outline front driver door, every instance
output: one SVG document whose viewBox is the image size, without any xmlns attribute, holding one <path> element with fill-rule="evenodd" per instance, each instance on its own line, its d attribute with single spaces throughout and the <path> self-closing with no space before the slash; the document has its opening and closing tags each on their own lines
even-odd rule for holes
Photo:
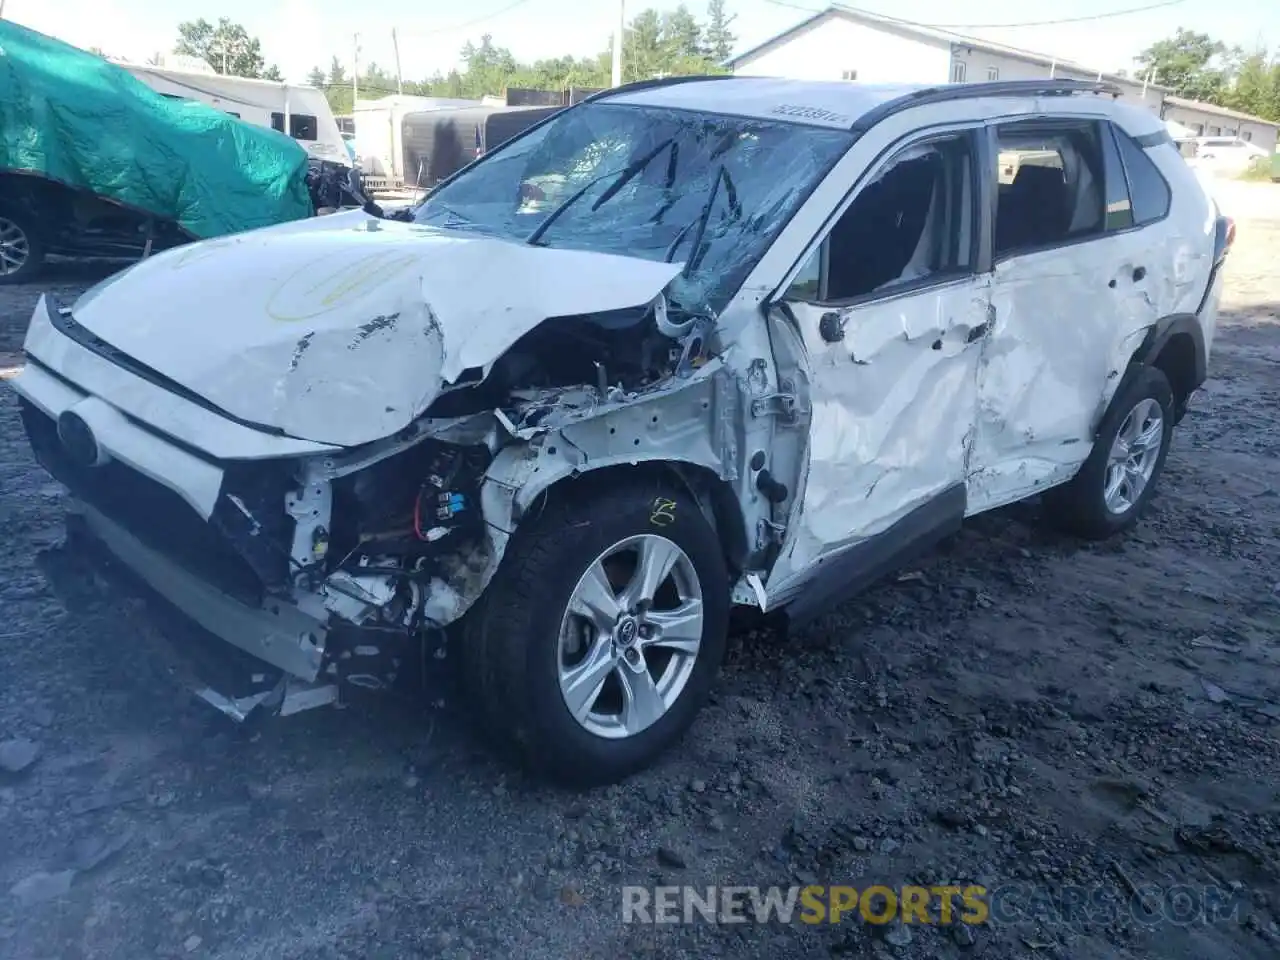
<svg viewBox="0 0 1280 960">
<path fill-rule="evenodd" d="M 841 569 L 840 554 L 859 568 L 891 563 L 906 540 L 930 540 L 957 526 L 965 513 L 965 478 L 976 413 L 977 369 L 988 321 L 989 279 L 979 268 L 982 223 L 978 175 L 982 150 L 979 129 L 952 127 L 899 143 L 868 176 L 821 238 L 784 297 L 770 311 L 779 337 L 800 338 L 807 360 L 811 417 L 806 471 L 779 556 L 765 585 L 769 608 L 788 600 L 819 570 Z M 834 572 L 837 582 L 857 578 Z"/>
</svg>

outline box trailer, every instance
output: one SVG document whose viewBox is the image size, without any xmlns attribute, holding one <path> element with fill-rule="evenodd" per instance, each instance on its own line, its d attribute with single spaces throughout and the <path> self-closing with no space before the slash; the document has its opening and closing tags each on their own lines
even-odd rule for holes
<svg viewBox="0 0 1280 960">
<path fill-rule="evenodd" d="M 403 95 L 391 95 L 377 99 L 357 101 L 352 114 L 355 155 L 368 184 L 393 189 L 402 186 L 413 186 L 416 171 L 406 170 L 404 161 L 403 123 L 406 115 L 477 106 L 480 102 L 474 100 Z"/>
<path fill-rule="evenodd" d="M 430 188 L 475 159 L 563 108 L 559 106 L 539 107 L 503 107 L 460 108 L 408 114 L 403 121 L 404 160 L 407 182 Z"/>
</svg>

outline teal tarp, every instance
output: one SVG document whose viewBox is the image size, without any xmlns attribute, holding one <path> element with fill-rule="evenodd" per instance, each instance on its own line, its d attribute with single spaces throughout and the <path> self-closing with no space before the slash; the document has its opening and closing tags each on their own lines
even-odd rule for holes
<svg viewBox="0 0 1280 960">
<path fill-rule="evenodd" d="M 7 21 L 0 21 L 0 171 L 35 173 L 176 223 L 196 238 L 213 237 L 312 216 L 313 210 L 306 184 L 309 156 L 300 145 L 280 132 L 250 125 L 202 103 L 163 97 L 122 68 L 82 50 Z"/>
</svg>

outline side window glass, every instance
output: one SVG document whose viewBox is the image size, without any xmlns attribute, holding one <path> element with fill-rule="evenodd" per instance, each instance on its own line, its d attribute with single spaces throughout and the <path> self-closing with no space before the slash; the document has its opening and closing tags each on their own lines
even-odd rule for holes
<svg viewBox="0 0 1280 960">
<path fill-rule="evenodd" d="M 1095 236 L 1106 229 L 1105 181 L 1099 124 L 1092 121 L 1071 122 L 1031 120 L 997 126 L 998 159 L 995 252 L 997 257 Z"/>
<path fill-rule="evenodd" d="M 1105 186 L 1105 231 L 1123 230 L 1135 225 L 1128 183 L 1115 139 L 1115 131 L 1110 124 L 1104 124 L 1101 135 L 1101 141 Z"/>
<path fill-rule="evenodd" d="M 1171 192 L 1168 184 L 1144 149 L 1124 132 L 1117 129 L 1115 135 L 1127 177 L 1135 222 L 1140 225 L 1161 219 L 1168 214 L 1171 201 Z"/>
<path fill-rule="evenodd" d="M 290 114 L 290 135 L 297 140 L 308 141 L 316 141 L 318 137 L 318 124 L 316 116 L 301 114 Z"/>
<path fill-rule="evenodd" d="M 817 302 L 821 296 L 821 269 L 822 257 L 825 247 L 825 243 L 817 248 L 806 260 L 800 271 L 792 282 L 787 294 L 788 299 L 810 302 Z"/>
<path fill-rule="evenodd" d="M 970 272 L 973 261 L 974 162 L 971 135 L 962 132 L 905 147 L 864 184 L 818 249 L 805 264 L 788 293 L 789 298 L 812 301 L 820 295 L 825 302 L 844 301 L 892 291 L 900 287 Z"/>
</svg>

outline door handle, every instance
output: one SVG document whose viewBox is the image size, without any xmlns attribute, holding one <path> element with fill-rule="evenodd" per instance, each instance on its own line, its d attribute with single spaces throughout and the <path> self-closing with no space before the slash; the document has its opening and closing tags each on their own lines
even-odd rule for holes
<svg viewBox="0 0 1280 960">
<path fill-rule="evenodd" d="M 1134 282 L 1139 282 L 1146 276 L 1146 269 L 1142 265 L 1133 269 L 1132 278 Z"/>
</svg>

